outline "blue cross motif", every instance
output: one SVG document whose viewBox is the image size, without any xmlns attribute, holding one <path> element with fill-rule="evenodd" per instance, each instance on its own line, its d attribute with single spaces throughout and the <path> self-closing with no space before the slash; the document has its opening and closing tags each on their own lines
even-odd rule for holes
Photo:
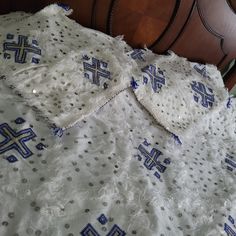
<svg viewBox="0 0 236 236">
<path fill-rule="evenodd" d="M 38 44 L 36 40 L 32 40 L 32 44 L 30 46 L 29 41 L 27 36 L 20 35 L 18 36 L 18 40 L 16 43 L 15 41 L 11 42 L 4 42 L 3 47 L 5 53 L 4 54 L 4 58 L 6 59 L 10 59 L 11 57 L 11 55 L 5 51 L 11 51 L 15 52 L 15 62 L 18 63 L 22 63 L 20 64 L 26 63 L 26 58 L 28 53 L 32 53 L 36 55 L 41 55 L 41 50 L 38 46 Z M 37 64 L 39 63 L 39 59 L 35 57 L 32 58 L 32 63 L 36 63 Z M 7 35 L 7 40 L 12 40 L 14 39 L 14 35 L 10 34 Z"/>
<path fill-rule="evenodd" d="M 155 167 L 163 174 L 166 169 L 166 167 L 162 165 L 158 159 L 161 154 L 162 156 L 162 152 L 155 148 L 152 148 L 151 152 L 149 152 L 144 148 L 142 144 L 140 144 L 138 148 L 138 149 L 141 153 L 146 159 L 145 160 L 144 165 L 148 170 L 152 170 L 154 166 Z"/>
<path fill-rule="evenodd" d="M 193 65 L 195 65 L 193 67 L 202 77 L 207 78 L 208 77 L 209 79 L 209 76 L 207 76 L 206 65 L 198 63 L 194 63 Z"/>
<path fill-rule="evenodd" d="M 164 73 L 160 68 L 156 69 L 156 66 L 151 64 L 147 66 L 146 66 L 140 70 L 144 73 L 143 78 L 143 83 L 146 84 L 147 84 L 149 79 L 151 80 L 151 85 L 154 92 L 156 93 L 160 91 L 163 85 L 164 86 L 166 83 L 166 81 Z"/>
<path fill-rule="evenodd" d="M 206 108 L 214 106 L 213 105 L 214 101 L 214 97 L 213 90 L 210 88 L 206 87 L 203 83 L 199 82 L 193 81 L 191 85 L 192 90 L 195 92 L 193 96 L 195 101 L 196 102 L 198 103 L 201 98 L 201 105 Z"/>
<path fill-rule="evenodd" d="M 145 61 L 143 57 L 144 53 L 142 49 L 134 49 L 130 55 L 132 59 L 133 58 L 135 60 L 140 60 Z"/>
<path fill-rule="evenodd" d="M 92 57 L 92 64 L 85 62 L 83 62 L 84 72 L 84 74 L 85 78 L 90 79 L 92 79 L 92 84 L 97 84 L 95 85 L 100 86 L 100 77 L 111 80 L 111 73 L 107 70 L 108 64 L 105 62 L 101 60 L 95 59 L 97 58 Z M 83 58 L 84 60 L 89 61 L 90 59 L 89 57 L 85 55 Z"/>
<path fill-rule="evenodd" d="M 83 236 L 100 236 L 100 235 L 93 226 L 89 223 L 85 226 L 85 228 L 79 233 Z M 106 236 L 125 236 L 126 234 L 119 226 L 115 224 L 112 228 L 108 233 Z M 101 214 L 98 218 L 97 220 L 103 225 L 105 225 L 107 222 L 108 221 L 105 215 L 103 214 Z"/>
<path fill-rule="evenodd" d="M 226 223 L 224 225 L 224 230 L 227 234 L 229 236 L 236 236 L 236 231 L 232 230 L 234 229 L 232 228 L 233 227 L 236 228 L 236 226 L 234 224 L 235 221 L 231 215 L 230 217 L 229 215 L 228 220 L 231 225 L 232 223 L 232 227 L 230 225 Z"/>
<path fill-rule="evenodd" d="M 17 152 L 25 159 L 29 157 L 33 154 L 29 148 L 27 147 L 25 143 L 31 140 L 36 137 L 36 135 L 31 128 L 24 129 L 20 131 L 17 132 L 12 129 L 7 123 L 4 123 L 0 125 L 0 139 L 2 136 L 3 140 L 3 141 L 0 142 L 0 154 L 1 154 L 14 150 Z M 11 155 L 6 158 L 9 162 L 14 162 L 18 160 L 14 155 Z"/>
<path fill-rule="evenodd" d="M 159 170 L 154 172 L 154 176 L 155 176 L 159 179 L 161 179 L 161 177 L 160 173 L 164 173 L 167 167 L 165 165 L 170 165 L 171 161 L 168 157 L 163 160 L 164 166 L 158 159 L 163 153 L 157 149 L 156 148 L 152 148 L 150 152 L 142 145 L 144 145 L 147 147 L 151 145 L 151 143 L 149 143 L 147 139 L 144 139 L 144 142 L 138 146 L 138 150 L 142 153 L 134 156 L 138 158 L 138 161 L 142 161 L 142 155 L 145 159 L 145 160 L 143 164 L 148 170 L 153 170 L 154 166 L 157 170 Z"/>
<path fill-rule="evenodd" d="M 236 169 L 236 163 L 233 159 L 233 156 L 232 156 L 228 154 L 226 154 L 225 162 L 227 165 L 228 163 L 227 168 L 229 171 L 233 171 L 233 169 Z"/>
</svg>

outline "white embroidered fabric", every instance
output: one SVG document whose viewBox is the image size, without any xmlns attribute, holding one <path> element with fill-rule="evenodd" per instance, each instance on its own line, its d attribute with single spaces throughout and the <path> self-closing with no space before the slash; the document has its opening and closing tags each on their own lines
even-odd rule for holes
<svg viewBox="0 0 236 236">
<path fill-rule="evenodd" d="M 29 105 L 37 109 L 41 115 L 48 119 L 53 124 L 64 129 L 72 126 L 78 121 L 82 119 L 103 105 L 122 90 L 130 86 L 130 73 L 133 63 L 125 53 L 125 47 L 130 48 L 119 38 L 112 38 L 101 33 L 83 27 L 66 17 L 67 11 L 56 5 L 51 5 L 36 14 L 9 26 L 2 31 L 3 35 L 0 39 L 0 43 L 4 45 L 4 58 L 1 58 L 1 74 L 6 78 L 5 82 L 19 94 L 25 98 Z M 19 49 L 22 44 L 26 44 L 24 49 Z M 11 43 L 16 41 L 15 46 Z"/>
<path fill-rule="evenodd" d="M 12 13 L 1 15 L 0 16 L 0 27 L 4 27 L 3 28 L 14 23 L 17 23 L 22 20 L 32 15 L 30 13 L 20 12 L 12 12 Z"/>
<path fill-rule="evenodd" d="M 226 95 L 221 78 L 215 68 L 207 66 L 204 72 L 204 66 L 192 64 L 175 55 L 167 56 L 152 55 L 152 60 L 142 62 L 145 53 L 133 54 L 124 42 L 84 28 L 73 22 L 73 31 L 66 24 L 71 21 L 62 17 L 65 12 L 53 4 L 35 15 L 37 25 L 30 38 L 24 26 L 18 34 L 14 25 L 1 32 L 0 44 L 5 44 L 5 50 L 1 49 L 0 112 L 0 236 L 25 236 L 29 235 L 44 236 L 123 236 L 127 235 L 148 236 L 192 235 L 196 236 L 235 235 L 236 205 L 236 98 L 223 101 Z M 192 130 L 192 137 L 170 126 L 182 141 L 182 145 L 164 126 L 169 122 L 168 112 L 173 114 L 174 123 L 179 122 L 178 116 L 185 117 L 182 112 L 186 111 L 192 117 L 191 111 L 197 114 L 197 108 L 203 113 L 196 117 L 200 120 L 192 125 L 192 118 L 187 127 Z M 197 103 L 194 99 L 194 93 L 190 93 L 192 88 L 187 86 L 188 75 L 191 80 L 203 83 L 212 88 L 218 109 L 213 109 L 214 105 L 201 108 L 201 96 Z M 164 74 L 168 87 L 161 86 L 160 93 L 154 93 L 151 84 L 151 78 L 146 74 L 148 81 L 138 72 L 155 60 L 156 70 L 165 65 Z M 25 63 L 18 63 L 25 58 L 16 57 L 20 44 L 18 36 L 25 33 L 34 47 L 42 49 L 40 57 L 35 53 L 28 53 Z M 106 75 L 94 77 L 82 63 L 93 64 L 92 58 L 98 58 L 108 64 L 102 64 L 104 70 L 110 72 L 111 80 Z M 76 121 L 75 125 L 64 130 L 62 137 L 55 136 L 50 126 L 51 122 L 68 126 Z M 46 41 L 50 27 L 54 28 L 55 20 L 63 29 L 66 25 L 69 31 L 60 33 L 59 25 L 52 38 Z M 67 41 L 76 31 L 79 26 L 81 40 L 72 37 L 74 41 L 67 45 Z M 188 98 L 189 110 L 180 107 L 185 93 Z M 152 103 L 157 114 L 161 113 L 161 120 L 150 111 Z M 100 86 L 91 82 L 99 77 Z M 150 101 L 145 108 L 142 101 L 147 99 Z M 47 15 L 42 20 L 38 20 L 41 14 Z M 178 85 L 178 94 L 174 89 L 174 84 Z M 121 53 L 129 49 L 128 56 Z M 92 108 L 87 109 L 85 104 L 91 104 Z M 100 97 L 105 103 L 101 108 Z M 158 109 L 154 100 L 161 105 Z M 50 106 L 52 113 L 46 113 Z M 86 34 L 87 43 L 83 43 Z M 66 53 L 59 54 L 60 49 Z M 176 77 L 172 78 L 176 69 Z M 47 115 L 50 119 L 44 120 Z M 31 92 L 36 88 L 36 93 Z"/>
<path fill-rule="evenodd" d="M 189 62 L 184 58 L 178 56 L 171 52 L 166 56 L 158 56 L 147 50 L 136 50 L 129 53 L 130 57 L 140 54 L 143 58 L 134 58 L 138 65 L 138 70 L 133 71 L 133 76 L 138 85 L 134 91 L 139 101 L 155 118 L 162 125 L 168 130 L 178 136 L 183 136 L 183 134 L 188 138 L 192 136 L 196 127 L 195 124 L 200 122 L 202 131 L 208 126 L 208 118 L 215 115 L 215 112 L 219 112 L 222 106 L 226 107 L 229 95 L 227 91 L 224 87 L 223 81 L 220 73 L 214 65 L 203 65 Z M 201 121 L 205 118 L 205 122 Z"/>
</svg>

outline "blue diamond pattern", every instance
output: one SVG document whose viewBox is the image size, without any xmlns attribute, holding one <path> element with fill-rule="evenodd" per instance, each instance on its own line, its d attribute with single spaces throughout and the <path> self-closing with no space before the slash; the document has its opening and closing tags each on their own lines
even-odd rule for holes
<svg viewBox="0 0 236 236">
<path fill-rule="evenodd" d="M 13 163 L 19 160 L 13 155 L 8 156 L 6 159 L 9 161 L 7 162 Z"/>
<path fill-rule="evenodd" d="M 36 145 L 36 148 L 39 150 L 43 150 L 47 147 L 42 143 L 40 143 Z"/>
<path fill-rule="evenodd" d="M 23 118 L 19 117 L 15 120 L 16 125 L 17 124 L 23 124 L 25 121 Z"/>
<path fill-rule="evenodd" d="M 105 225 L 106 224 L 108 220 L 104 214 L 101 214 L 97 220 L 103 225 Z"/>
</svg>

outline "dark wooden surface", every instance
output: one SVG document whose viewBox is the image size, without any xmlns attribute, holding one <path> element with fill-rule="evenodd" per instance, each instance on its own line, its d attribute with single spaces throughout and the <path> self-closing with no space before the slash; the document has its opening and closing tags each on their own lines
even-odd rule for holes
<svg viewBox="0 0 236 236">
<path fill-rule="evenodd" d="M 113 36 L 124 35 L 126 41 L 133 47 L 141 47 L 146 46 L 150 48 L 155 52 L 162 53 L 170 49 L 179 55 L 194 61 L 211 63 L 217 65 L 221 70 L 234 58 L 236 58 L 236 0 L 61 0 L 61 2 L 68 4 L 75 10 L 71 17 L 76 20 L 81 24 L 88 27 L 100 30 Z M 55 1 L 51 0 L 42 0 L 38 1 L 26 0 L 1 0 L 0 7 L 0 14 L 7 13 L 11 11 L 21 10 L 30 12 L 34 12 Z"/>
<path fill-rule="evenodd" d="M 223 82 L 225 82 L 225 86 L 230 90 L 234 87 L 235 84 L 236 86 L 236 64 L 231 70 L 225 77 L 225 81 Z"/>
<path fill-rule="evenodd" d="M 139 0 L 137 3 L 137 0 L 120 0 L 118 1 L 114 1 L 111 11 L 110 19 L 110 23 L 108 26 L 108 33 L 114 36 L 123 34 L 125 36 L 125 40 L 130 44 L 134 45 L 137 47 L 142 47 L 145 45 L 149 47 L 156 41 L 157 37 L 162 34 L 167 26 L 174 11 L 175 5 L 173 0 Z M 160 7 L 164 9 L 163 11 L 158 10 Z"/>
</svg>

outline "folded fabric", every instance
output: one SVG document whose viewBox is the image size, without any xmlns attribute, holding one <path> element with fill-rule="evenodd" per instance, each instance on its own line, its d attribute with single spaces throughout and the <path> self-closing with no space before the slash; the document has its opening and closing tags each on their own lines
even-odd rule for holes
<svg viewBox="0 0 236 236">
<path fill-rule="evenodd" d="M 42 116 L 47 118 L 49 122 L 61 128 L 68 128 L 92 112 L 97 110 L 118 93 L 129 86 L 130 82 L 129 80 L 132 63 L 125 53 L 126 48 L 130 48 L 119 38 L 113 38 L 93 30 L 86 29 L 67 17 L 71 11 L 66 10 L 55 4 L 47 7 L 41 11 L 21 21 L 20 24 L 12 24 L 6 29 L 0 29 L 3 36 L 0 41 L 3 47 L 1 62 L 1 77 L 5 79 L 5 83 L 11 88 L 31 106 L 35 108 Z"/>
<path fill-rule="evenodd" d="M 187 61 L 187 59 L 179 57 L 172 52 L 165 56 L 159 56 L 147 50 L 139 50 L 135 49 L 127 54 L 136 61 L 139 69 L 133 72 L 133 79 L 136 84 L 134 91 L 138 99 L 150 113 L 154 116 L 156 120 L 172 133 L 180 138 L 188 133 L 192 136 L 196 127 L 196 123 L 202 122 L 202 123 L 201 128 L 208 127 L 209 119 L 211 115 L 214 116 L 214 112 L 222 108 L 222 106 L 226 107 L 227 100 L 229 96 L 228 91 L 224 88 L 224 84 L 220 73 L 214 65 L 203 65 Z M 203 123 L 202 121 L 208 113 L 207 119 Z"/>
</svg>

